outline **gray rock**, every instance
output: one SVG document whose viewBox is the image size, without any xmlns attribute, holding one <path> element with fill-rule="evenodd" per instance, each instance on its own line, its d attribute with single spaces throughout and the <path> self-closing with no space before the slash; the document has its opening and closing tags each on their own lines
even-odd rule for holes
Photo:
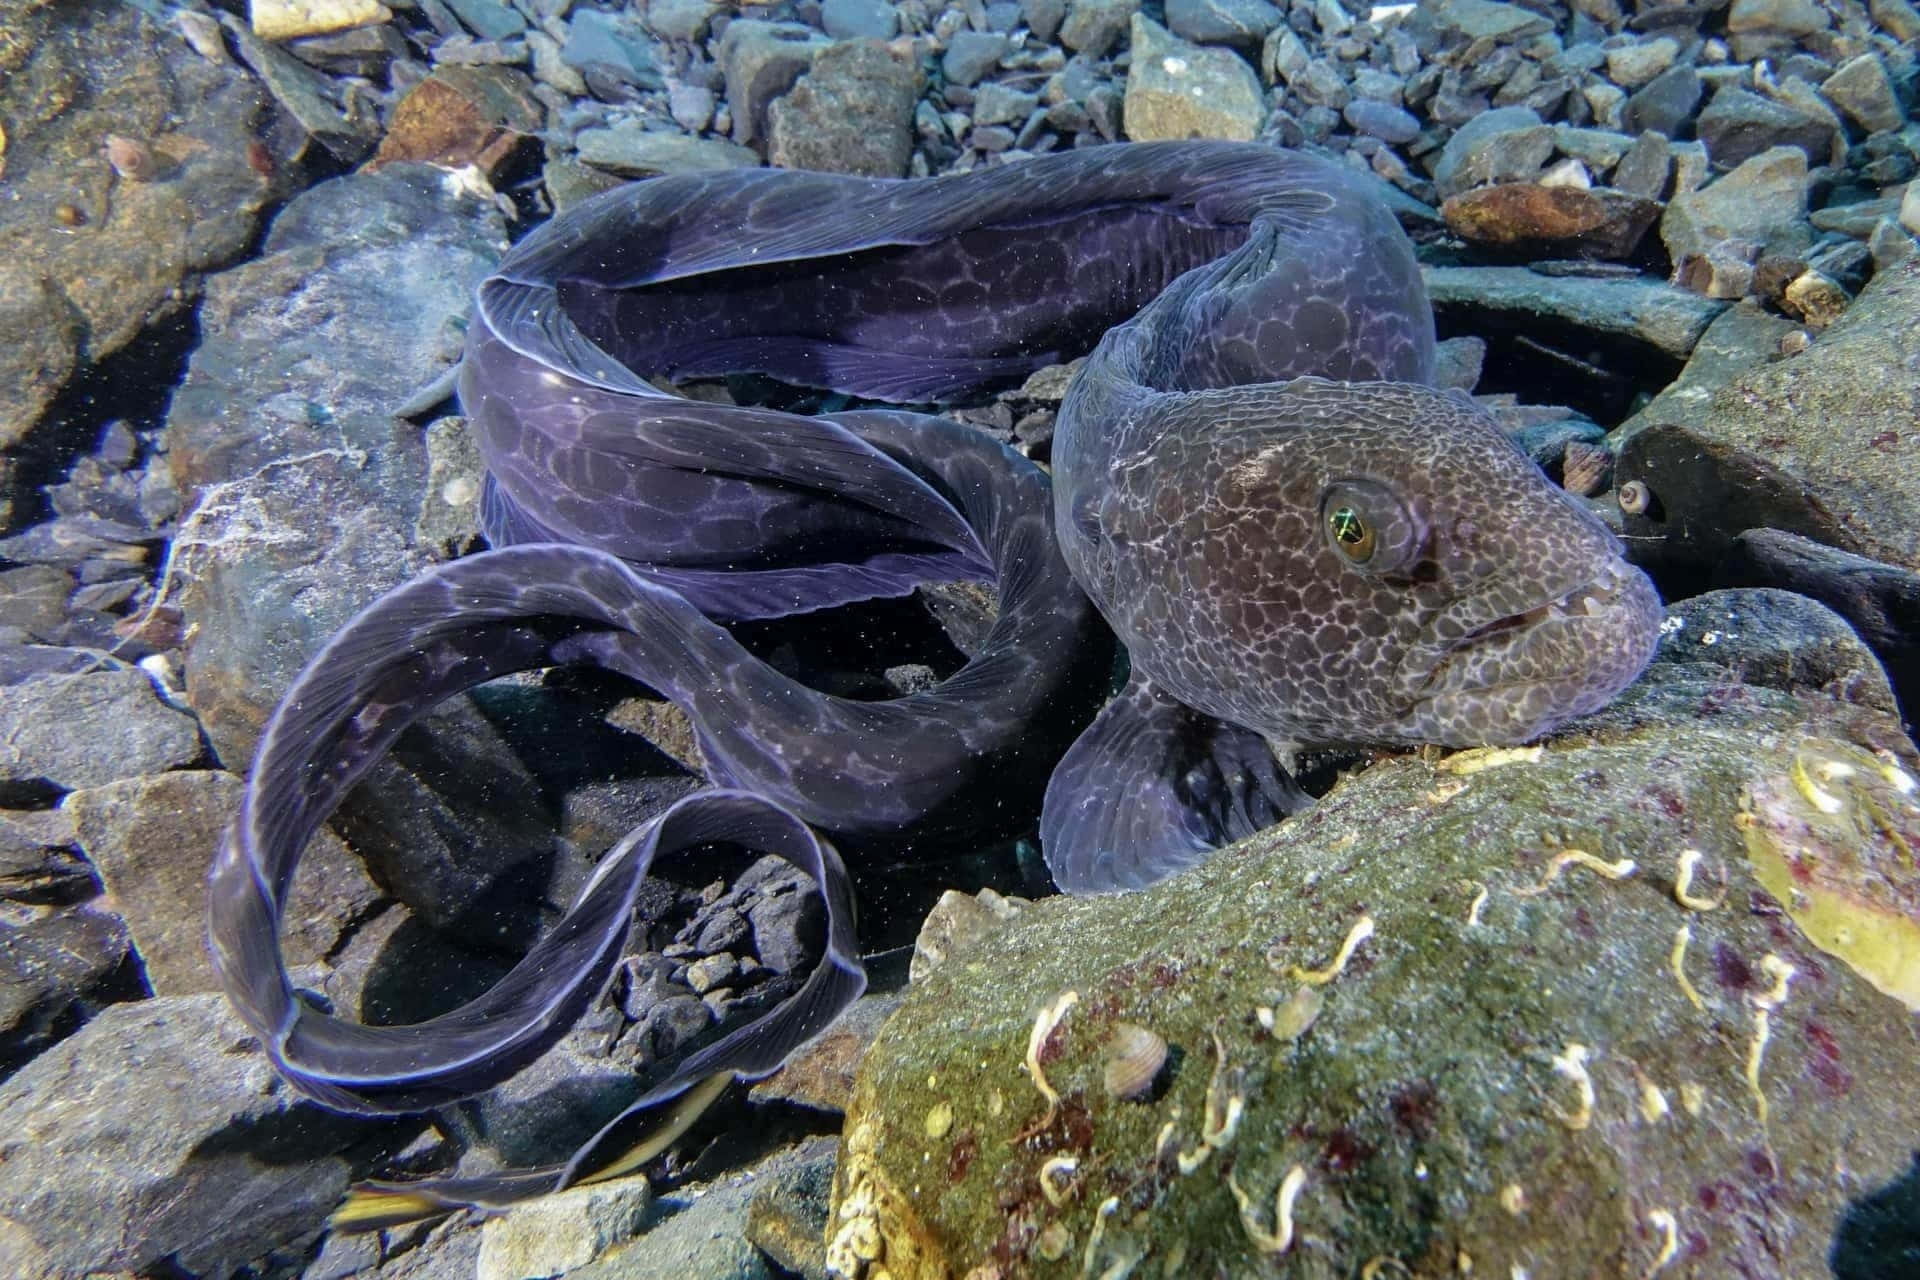
<svg viewBox="0 0 1920 1280">
<path fill-rule="evenodd" d="M 1883 218 L 1874 227 L 1869 242 L 1875 272 L 1885 271 L 1912 258 L 1920 248 L 1916 245 L 1914 235 L 1891 218 Z"/>
<path fill-rule="evenodd" d="M 1873 21 L 1885 29 L 1897 40 L 1904 42 L 1913 40 L 1920 36 L 1920 12 L 1905 0 L 1870 0 L 1869 13 Z"/>
<path fill-rule="evenodd" d="M 1435 0 L 1419 5 L 1404 25 L 1417 41 L 1433 39 L 1445 44 L 1467 44 L 1484 39 L 1498 46 L 1516 45 L 1553 30 L 1553 20 L 1520 5 L 1490 0 Z"/>
<path fill-rule="evenodd" d="M 76 586 L 72 573 L 57 565 L 29 564 L 0 571 L 0 627 L 15 628 L 32 638 L 44 640 L 57 630 L 65 619 L 68 599 Z"/>
<path fill-rule="evenodd" d="M 1821 84 L 1821 91 L 1827 99 L 1869 133 L 1900 128 L 1904 120 L 1904 115 L 1885 67 L 1877 53 L 1866 52 L 1844 63 Z"/>
<path fill-rule="evenodd" d="M 1876 277 L 1842 317 L 1805 350 L 1791 359 L 1752 365 L 1698 404 L 1678 405 L 1666 416 L 1667 438 L 1650 442 L 1651 429 L 1642 430 L 1619 455 L 1618 475 L 1644 480 L 1658 501 L 1659 516 L 1642 517 L 1649 527 L 1628 530 L 1683 544 L 1688 559 L 1709 565 L 1718 559 L 1730 538 L 1747 527 L 1771 527 L 1811 537 L 1852 553 L 1910 569 L 1920 568 L 1920 468 L 1913 465 L 1912 385 L 1887 373 L 1920 364 L 1920 261 L 1911 261 Z"/>
<path fill-rule="evenodd" d="M 506 40 L 521 34 L 527 30 L 527 20 L 515 9 L 501 0 L 442 0 L 463 25 L 483 40 L 494 41 Z M 574 22 L 595 14 L 595 10 L 582 10 L 574 14 Z"/>
<path fill-rule="evenodd" d="M 655 59 L 645 31 L 613 14 L 594 9 L 581 9 L 573 15 L 561 53 L 562 61 L 586 78 L 591 86 L 596 76 L 612 84 L 643 89 L 663 88 L 664 79 Z"/>
<path fill-rule="evenodd" d="M 651 1188 L 645 1176 L 621 1178 L 606 1184 L 579 1186 L 521 1205 L 482 1223 L 480 1249 L 475 1272 L 476 1280 L 523 1280 L 527 1277 L 561 1276 L 584 1266 L 638 1233 L 652 1202 Z"/>
<path fill-rule="evenodd" d="M 1387 103 L 1366 98 L 1358 98 L 1348 103 L 1343 112 L 1344 119 L 1357 131 L 1396 145 L 1409 143 L 1420 134 L 1419 120 L 1405 110 Z"/>
<path fill-rule="evenodd" d="M 192 764 L 204 751 L 194 717 L 160 701 L 147 674 L 136 669 L 107 669 L 69 675 L 49 675 L 10 687 L 0 705 L 0 789 L 12 791 L 71 791 Z"/>
<path fill-rule="evenodd" d="M 1579 160 L 1591 168 L 1595 174 L 1601 174 L 1613 168 L 1626 154 L 1633 144 L 1632 138 L 1617 131 L 1560 124 L 1553 126 L 1554 146 L 1560 153 Z"/>
<path fill-rule="evenodd" d="M 1290 80 L 1288 86 L 1298 98 L 1310 108 L 1319 107 L 1335 112 L 1341 111 L 1351 100 L 1351 91 L 1338 67 L 1329 59 L 1316 57 L 1310 59 L 1297 75 Z"/>
<path fill-rule="evenodd" d="M 826 1277 L 825 1241 L 827 1237 L 828 1212 L 838 1141 L 832 1138 L 815 1138 L 801 1144 L 790 1161 L 774 1161 L 761 1175 L 751 1199 L 744 1228 L 747 1239 L 783 1269 L 812 1280 Z"/>
<path fill-rule="evenodd" d="M 866 37 L 885 40 L 893 37 L 899 29 L 899 17 L 894 5 L 885 0 L 825 0 L 821 12 L 822 27 L 830 37 L 837 39 Z"/>
<path fill-rule="evenodd" d="M 996 82 L 979 86 L 973 106 L 973 119 L 976 125 L 1022 125 L 1038 107 L 1038 96 Z"/>
<path fill-rule="evenodd" d="M 828 45 L 814 30 L 798 24 L 768 22 L 756 19 L 737 19 L 728 25 L 716 54 L 725 74 L 727 100 L 731 108 L 734 141 L 748 145 L 765 136 L 768 110 L 773 100 L 787 93 L 811 64 L 816 53 Z"/>
<path fill-rule="evenodd" d="M 1642 133 L 1620 159 L 1611 176 L 1612 185 L 1618 189 L 1653 200 L 1663 200 L 1667 195 L 1673 168 L 1671 143 L 1664 135 L 1651 131 Z"/>
<path fill-rule="evenodd" d="M 1105 55 L 1128 34 L 1132 17 L 1140 10 L 1142 0 L 1069 0 L 1068 10 L 1059 30 L 1059 41 L 1065 48 L 1090 58 L 1098 58 Z"/>
<path fill-rule="evenodd" d="M 1770 149 L 1789 146 L 1801 149 L 1813 165 L 1828 162 L 1836 134 L 1832 124 L 1789 104 L 1764 97 L 1733 85 L 1718 90 L 1695 124 L 1714 167 L 1728 170 Z"/>
<path fill-rule="evenodd" d="M 248 161 L 248 145 L 268 129 L 275 107 L 263 85 L 230 61 L 211 62 L 132 6 L 76 7 L 11 4 L 0 18 L 5 53 L 0 53 L 0 119 L 5 120 L 5 201 L 0 203 L 0 387 L 0 451 L 19 445 L 73 375 L 121 349 L 147 326 L 191 305 L 196 277 L 241 256 L 257 236 L 260 213 L 285 196 L 287 178 L 259 173 Z M 147 182 L 117 182 L 100 152 L 107 132 L 143 141 L 157 157 L 158 170 Z M 95 95 L 79 88 L 110 84 L 111 92 Z M 10 498 L 10 485 L 0 484 L 0 510 Z M 79 230 L 61 219 L 81 219 Z"/>
<path fill-rule="evenodd" d="M 942 74 L 949 83 L 964 85 L 976 84 L 992 71 L 1009 46 L 1007 38 L 999 33 L 962 30 L 953 36 L 941 60 Z"/>
<path fill-rule="evenodd" d="M 1499 320 L 1505 324 L 1526 325 L 1543 319 L 1646 343 L 1670 355 L 1686 356 L 1711 321 L 1726 306 L 1663 283 L 1638 279 L 1588 279 L 1540 275 L 1521 267 L 1429 267 L 1423 272 L 1430 298 L 1438 308 L 1459 308 L 1463 314 Z"/>
<path fill-rule="evenodd" d="M 1283 20 L 1283 13 L 1267 0 L 1170 0 L 1166 7 L 1166 25 L 1175 35 L 1198 44 L 1229 44 L 1248 47 L 1260 44 Z"/>
<path fill-rule="evenodd" d="M 1700 76 L 1691 65 L 1681 64 L 1669 68 L 1632 93 L 1621 108 L 1620 123 L 1628 132 L 1637 133 L 1649 130 L 1673 139 L 1692 118 L 1703 95 L 1704 87 Z"/>
<path fill-rule="evenodd" d="M 1637 432 L 1659 422 L 1682 420 L 1697 412 L 1717 392 L 1740 373 L 1779 354 L 1781 340 L 1796 328 L 1793 322 L 1766 309 L 1756 302 L 1743 301 L 1720 312 L 1699 338 L 1679 376 L 1635 414 L 1625 420 L 1610 434 L 1609 443 L 1616 452 Z"/>
<path fill-rule="evenodd" d="M 1251 141 L 1267 117 L 1264 97 L 1252 68 L 1241 57 L 1225 49 L 1205 48 L 1180 41 L 1158 24 L 1136 13 L 1132 27 L 1132 58 L 1127 77 L 1124 103 L 1126 135 L 1136 141 L 1200 137 Z"/>
<path fill-rule="evenodd" d="M 1614 83 L 1630 90 L 1642 86 L 1672 66 L 1680 50 L 1679 42 L 1667 35 L 1610 49 L 1606 54 L 1607 75 Z"/>
<path fill-rule="evenodd" d="M 12 1071 L 59 1040 L 110 1003 L 139 995 L 137 979 L 128 964 L 130 942 L 125 924 L 116 915 L 85 903 L 16 919 L 0 919 L 0 1071 Z"/>
<path fill-rule="evenodd" d="M 220 990 L 206 947 L 206 880 L 214 849 L 238 809 L 244 783 L 233 775 L 216 771 L 183 771 L 140 777 L 74 792 L 63 802 L 74 818 L 79 841 L 105 888 L 104 904 L 123 917 L 153 993 L 165 996 Z M 289 964 L 304 965 L 326 959 L 381 897 L 357 858 L 331 832 L 323 832 L 306 852 L 288 910 L 281 940 Z"/>
<path fill-rule="evenodd" d="M 1021 0 L 1021 12 L 1032 35 L 1043 43 L 1053 43 L 1060 30 L 1068 10 L 1068 0 Z"/>
<path fill-rule="evenodd" d="M 98 888 L 90 868 L 78 855 L 77 837 L 70 814 L 57 810 L 0 810 L 0 899 L 10 903 L 55 906 L 76 903 L 96 895 Z"/>
<path fill-rule="evenodd" d="M 1727 240 L 1743 241 L 1780 255 L 1805 251 L 1812 237 L 1806 218 L 1808 171 L 1805 153 L 1797 147 L 1778 147 L 1745 160 L 1736 168 L 1700 190 L 1673 196 L 1660 222 L 1660 233 L 1670 257 L 1677 265 L 1690 255 L 1701 254 Z"/>
<path fill-rule="evenodd" d="M 1535 111 L 1525 107 L 1507 107 L 1483 112 L 1455 132 L 1448 140 L 1434 169 L 1434 184 L 1443 198 L 1479 185 L 1533 180 L 1553 151 L 1554 134 Z"/>
<path fill-rule="evenodd" d="M 815 54 L 810 68 L 787 94 L 771 104 L 769 112 L 769 161 L 777 166 L 892 178 L 905 177 L 913 148 L 913 111 L 924 81 L 911 55 L 874 40 L 841 41 Z"/>
<path fill-rule="evenodd" d="M 732 167 L 757 167 L 760 159 L 750 149 L 718 139 L 689 137 L 679 134 L 648 129 L 634 121 L 623 121 L 610 127 L 585 130 L 574 141 L 583 162 L 627 178 L 693 172 Z"/>
<path fill-rule="evenodd" d="M 220 997 L 212 994 L 111 1005 L 79 1031 L 27 1064 L 0 1087 L 0 1126 L 7 1136 L 0 1168 L 0 1217 L 38 1256 L 39 1266 L 13 1271 L 25 1280 L 48 1280 L 96 1272 L 179 1271 L 195 1275 L 224 1275 L 278 1246 L 315 1235 L 349 1184 L 381 1154 L 373 1139 L 396 1132 L 395 1124 L 335 1115 L 292 1097 Z"/>
<path fill-rule="evenodd" d="M 175 538 L 166 590 L 186 614 L 189 697 L 222 759 L 243 768 L 266 713 L 301 663 L 378 589 L 411 575 L 425 562 L 407 543 L 422 506 L 427 461 L 418 430 L 393 418 L 392 411 L 457 360 L 471 291 L 505 242 L 498 212 L 491 204 L 453 194 L 436 169 L 398 165 L 321 184 L 294 200 L 279 217 L 259 259 L 208 281 L 201 340 L 168 415 L 166 460 L 176 486 L 199 497 Z"/>
<path fill-rule="evenodd" d="M 653 0 L 645 8 L 645 19 L 648 29 L 659 38 L 691 42 L 705 38 L 712 19 L 726 7 L 717 0 Z"/>
</svg>

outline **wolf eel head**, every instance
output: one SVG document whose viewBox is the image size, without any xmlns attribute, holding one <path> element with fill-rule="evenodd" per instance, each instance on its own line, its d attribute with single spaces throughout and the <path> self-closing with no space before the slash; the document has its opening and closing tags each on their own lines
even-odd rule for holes
<svg viewBox="0 0 1920 1280">
<path fill-rule="evenodd" d="M 1302 380 L 1159 397 L 1146 411 L 1169 418 L 1144 449 L 1118 461 L 1104 484 L 1075 495 L 1062 537 L 1071 562 L 1147 677 L 1198 709 L 1291 743 L 1483 745 L 1524 742 L 1605 704 L 1640 673 L 1653 652 L 1663 610 L 1649 580 L 1622 559 L 1620 543 L 1601 522 L 1543 475 L 1486 413 L 1459 396 L 1412 384 Z"/>
</svg>

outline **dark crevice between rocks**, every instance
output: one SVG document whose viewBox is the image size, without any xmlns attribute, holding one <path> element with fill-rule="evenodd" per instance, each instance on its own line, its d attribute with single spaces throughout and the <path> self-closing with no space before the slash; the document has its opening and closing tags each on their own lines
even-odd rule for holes
<svg viewBox="0 0 1920 1280">
<path fill-rule="evenodd" d="M 54 514 L 44 487 L 64 480 L 77 460 L 96 449 L 109 422 L 126 420 L 138 436 L 148 436 L 162 428 L 172 394 L 184 379 L 187 361 L 200 339 L 197 310 L 185 307 L 140 332 L 127 346 L 97 364 L 75 374 L 13 455 L 17 462 L 16 495 L 10 533 L 49 518 Z"/>
<path fill-rule="evenodd" d="M 1897 1179 L 1854 1200 L 1842 1216 L 1835 1233 L 1828 1261 L 1835 1280 L 1920 1280 L 1920 1151 L 1915 1152 L 1911 1166 Z"/>
<path fill-rule="evenodd" d="M 1666 388 L 1679 374 L 1684 362 L 1646 343 L 1599 333 L 1537 317 L 1524 320 L 1488 314 L 1471 307 L 1435 306 L 1438 337 L 1478 336 L 1488 344 L 1477 394 L 1514 393 L 1522 404 L 1560 405 L 1576 410 L 1604 427 L 1619 423 L 1633 412 L 1641 396 L 1649 398 Z"/>
</svg>

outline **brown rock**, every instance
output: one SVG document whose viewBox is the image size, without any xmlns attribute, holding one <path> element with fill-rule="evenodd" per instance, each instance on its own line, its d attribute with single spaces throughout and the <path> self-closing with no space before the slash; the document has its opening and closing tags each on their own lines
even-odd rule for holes
<svg viewBox="0 0 1920 1280">
<path fill-rule="evenodd" d="M 1507 183 L 1478 188 L 1447 199 L 1440 211 L 1449 228 L 1469 241 L 1504 248 L 1544 249 L 1586 257 L 1616 259 L 1630 256 L 1661 210 L 1657 201 L 1607 188 L 1583 188 L 1525 183 Z"/>
<path fill-rule="evenodd" d="M 537 153 L 543 111 L 526 74 L 505 66 L 445 66 L 417 85 L 396 106 L 388 132 L 369 167 L 374 168 L 397 162 L 421 162 L 449 168 L 477 167 L 492 182 L 500 180 Z"/>
</svg>

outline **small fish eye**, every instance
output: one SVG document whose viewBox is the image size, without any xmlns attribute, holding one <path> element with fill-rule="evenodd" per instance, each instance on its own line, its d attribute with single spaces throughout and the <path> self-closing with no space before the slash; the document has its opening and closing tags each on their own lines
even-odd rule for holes
<svg viewBox="0 0 1920 1280">
<path fill-rule="evenodd" d="M 1327 516 L 1327 529 L 1336 551 L 1355 564 L 1364 564 L 1373 557 L 1377 539 L 1374 528 L 1356 508 L 1343 504 L 1329 509 Z"/>
</svg>

